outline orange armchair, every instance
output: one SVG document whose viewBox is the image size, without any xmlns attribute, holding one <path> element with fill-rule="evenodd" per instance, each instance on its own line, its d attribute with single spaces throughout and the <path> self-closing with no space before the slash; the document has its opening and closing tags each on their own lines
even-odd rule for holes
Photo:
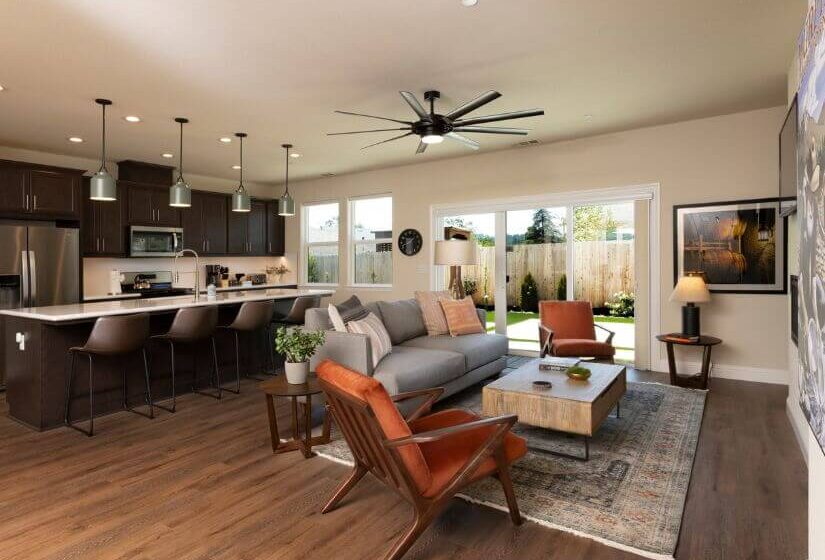
<svg viewBox="0 0 825 560">
<path fill-rule="evenodd" d="M 430 408 L 444 388 L 428 389 L 390 396 L 381 384 L 373 378 L 350 370 L 330 360 L 326 360 L 315 368 L 326 397 L 328 412 L 332 414 L 352 453 L 355 465 L 350 475 L 339 487 L 321 512 L 331 512 L 368 471 L 411 503 L 415 511 L 415 521 L 387 553 L 386 560 L 399 560 L 455 494 L 471 483 L 487 476 L 494 476 L 501 482 L 513 523 L 522 524 L 509 472 L 509 465 L 526 454 L 526 440 L 509 433 L 517 418 L 513 415 L 482 419 L 464 410 L 452 409 L 429 414 Z M 395 403 L 410 398 L 425 398 L 421 405 L 406 418 L 401 416 Z"/>
<path fill-rule="evenodd" d="M 549 354 L 553 356 L 592 358 L 596 360 L 613 362 L 615 353 L 612 341 L 615 333 L 595 323 L 591 304 L 586 301 L 540 301 L 539 306 L 540 317 L 539 332 L 541 358 Z M 596 335 L 596 326 L 608 333 L 606 341 L 598 341 Z"/>
</svg>

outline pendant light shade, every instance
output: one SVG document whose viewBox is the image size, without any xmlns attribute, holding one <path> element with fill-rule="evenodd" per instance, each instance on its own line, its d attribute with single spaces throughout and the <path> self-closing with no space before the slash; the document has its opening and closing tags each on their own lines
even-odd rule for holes
<svg viewBox="0 0 825 560">
<path fill-rule="evenodd" d="M 239 132 L 234 135 L 240 139 L 240 182 L 238 187 L 234 192 L 232 196 L 232 212 L 251 212 L 251 200 L 243 184 L 243 139 L 248 135 L 245 133 Z"/>
<path fill-rule="evenodd" d="M 102 107 L 102 136 L 101 165 L 98 171 L 94 173 L 90 180 L 90 199 L 98 201 L 115 201 L 117 198 L 117 192 L 116 183 L 114 179 L 107 169 L 105 164 L 106 152 L 106 118 L 105 114 L 106 106 L 112 104 L 111 100 L 98 98 L 94 101 Z"/>
<path fill-rule="evenodd" d="M 186 118 L 177 117 L 174 121 L 180 124 L 179 162 L 178 176 L 174 185 L 170 186 L 169 201 L 169 206 L 174 207 L 191 207 L 191 188 L 186 182 L 183 177 L 183 125 L 189 122 Z"/>
<path fill-rule="evenodd" d="M 283 144 L 282 146 L 286 151 L 285 186 L 284 194 L 279 198 L 278 205 L 278 215 L 281 216 L 290 217 L 295 215 L 295 206 L 294 199 L 290 196 L 288 188 L 289 174 L 289 163 L 290 159 L 289 155 L 289 151 L 293 146 L 290 144 Z"/>
</svg>

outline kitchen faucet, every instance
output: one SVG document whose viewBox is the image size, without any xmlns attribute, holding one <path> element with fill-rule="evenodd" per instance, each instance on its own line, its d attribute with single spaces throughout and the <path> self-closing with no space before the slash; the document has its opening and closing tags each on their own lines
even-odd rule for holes
<svg viewBox="0 0 825 560">
<path fill-rule="evenodd" d="M 174 265 L 176 281 L 179 281 L 179 272 L 177 266 L 177 260 L 187 252 L 192 254 L 195 259 L 195 277 L 194 300 L 198 302 L 200 297 L 199 268 L 199 256 L 196 251 L 189 249 L 183 249 L 175 254 L 174 261 Z"/>
</svg>

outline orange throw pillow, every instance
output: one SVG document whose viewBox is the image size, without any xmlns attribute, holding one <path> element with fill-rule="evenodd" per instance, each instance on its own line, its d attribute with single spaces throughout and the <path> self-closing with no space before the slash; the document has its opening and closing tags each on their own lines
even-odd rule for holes
<svg viewBox="0 0 825 560">
<path fill-rule="evenodd" d="M 449 300 L 443 299 L 440 301 L 447 323 L 450 335 L 455 337 L 462 335 L 484 333 L 485 331 L 484 327 L 481 323 L 472 299 L 469 296 L 462 300 Z"/>
</svg>

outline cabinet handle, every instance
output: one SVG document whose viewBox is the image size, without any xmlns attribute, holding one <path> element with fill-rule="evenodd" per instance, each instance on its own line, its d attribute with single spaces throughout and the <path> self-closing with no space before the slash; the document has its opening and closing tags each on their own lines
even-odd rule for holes
<svg viewBox="0 0 825 560">
<path fill-rule="evenodd" d="M 34 194 L 32 198 L 33 200 L 33 210 L 36 210 L 37 208 L 37 196 L 35 195 Z"/>
<path fill-rule="evenodd" d="M 24 206 L 25 210 L 29 210 L 29 195 L 27 194 L 25 195 L 25 199 Z"/>
<path fill-rule="evenodd" d="M 211 251 L 211 240 L 206 239 L 208 240 L 206 240 L 207 247 L 207 251 Z"/>
<path fill-rule="evenodd" d="M 99 252 L 100 250 L 100 237 L 96 238 L 96 251 Z"/>
<path fill-rule="evenodd" d="M 270 240 L 268 243 L 268 249 L 269 253 L 272 253 L 272 243 Z"/>
<path fill-rule="evenodd" d="M 106 251 L 105 244 L 105 238 L 103 238 L 101 239 L 102 243 L 102 250 L 105 254 Z"/>
</svg>

